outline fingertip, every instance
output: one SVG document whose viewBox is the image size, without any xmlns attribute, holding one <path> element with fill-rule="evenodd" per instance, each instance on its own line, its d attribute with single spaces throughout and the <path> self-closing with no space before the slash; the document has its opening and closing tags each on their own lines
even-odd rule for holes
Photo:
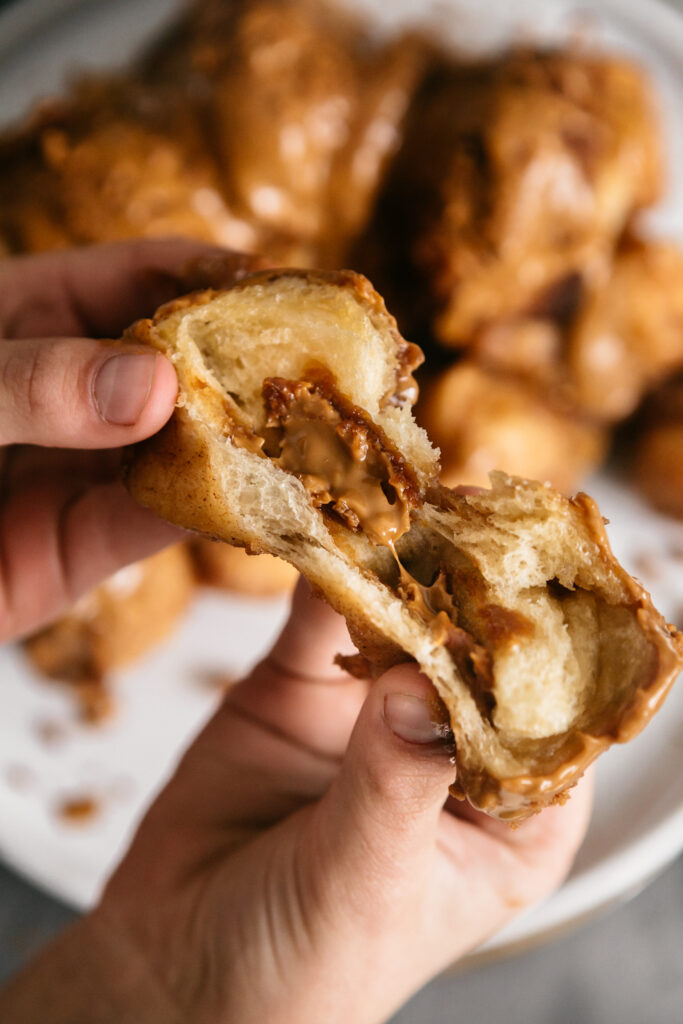
<svg viewBox="0 0 683 1024">
<path fill-rule="evenodd" d="M 406 661 L 392 667 L 383 674 L 378 682 L 387 692 L 398 689 L 426 698 L 430 696 L 437 696 L 436 691 L 429 677 L 412 661 Z"/>
<path fill-rule="evenodd" d="M 429 678 L 412 663 L 404 663 L 391 668 L 376 684 L 384 723 L 394 737 L 406 743 L 416 745 L 436 745 L 445 749 L 445 744 L 452 740 L 448 712 Z"/>
<path fill-rule="evenodd" d="M 149 436 L 161 428 L 172 414 L 176 402 L 178 384 L 174 368 L 166 357 L 149 349 L 124 349 L 108 355 L 96 368 L 93 383 L 93 401 L 100 418 L 105 425 L 116 430 L 115 444 L 133 443 Z M 120 432 L 125 429 L 125 438 Z"/>
<path fill-rule="evenodd" d="M 149 395 L 138 424 L 141 431 L 146 431 L 139 436 L 145 437 L 161 428 L 168 420 L 172 414 L 176 403 L 178 391 L 178 382 L 176 372 L 170 360 L 160 353 L 156 353 L 153 377 Z"/>
<path fill-rule="evenodd" d="M 284 671 L 305 678 L 324 680 L 340 680 L 348 677 L 346 672 L 334 662 L 337 655 L 352 655 L 356 650 L 350 638 L 344 618 L 332 609 L 328 603 L 316 595 L 310 584 L 302 577 L 298 582 L 293 595 L 289 617 L 269 656 L 271 661 Z"/>
<path fill-rule="evenodd" d="M 412 663 L 393 667 L 372 685 L 353 734 L 347 755 L 346 772 L 360 791 L 378 806 L 382 804 L 389 817 L 424 813 L 431 818 L 441 808 L 454 774 L 451 762 L 452 738 L 446 711 L 429 679 Z"/>
</svg>

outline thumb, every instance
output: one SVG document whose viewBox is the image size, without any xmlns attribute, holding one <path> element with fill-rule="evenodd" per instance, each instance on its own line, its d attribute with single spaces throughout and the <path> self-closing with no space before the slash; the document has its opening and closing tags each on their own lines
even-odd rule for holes
<svg viewBox="0 0 683 1024">
<path fill-rule="evenodd" d="M 429 680 L 413 665 L 400 665 L 390 670 L 372 686 L 356 723 L 341 770 L 319 809 L 329 817 L 321 831 L 330 837 L 330 856 L 346 876 L 347 868 L 355 879 L 395 876 L 413 872 L 421 859 L 426 862 L 432 855 L 439 817 L 454 777 L 452 740 L 445 710 Z"/>
<path fill-rule="evenodd" d="M 159 430 L 172 413 L 176 397 L 177 381 L 173 367 L 164 357 L 152 350 L 119 346 L 84 338 L 58 338 L 0 342 L 0 444 L 22 443 L 67 448 L 107 448 L 132 443 Z"/>
</svg>

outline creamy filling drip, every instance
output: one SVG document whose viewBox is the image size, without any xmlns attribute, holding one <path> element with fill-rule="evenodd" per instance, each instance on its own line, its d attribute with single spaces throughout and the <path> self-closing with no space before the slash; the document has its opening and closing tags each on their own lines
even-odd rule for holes
<svg viewBox="0 0 683 1024">
<path fill-rule="evenodd" d="M 364 413 L 337 392 L 329 376 L 317 371 L 308 380 L 290 381 L 278 377 L 264 380 L 263 391 L 267 413 L 264 451 L 283 469 L 297 476 L 308 490 L 315 505 L 341 521 L 351 530 L 363 532 L 375 544 L 391 544 L 410 528 L 409 510 L 420 503 L 418 487 L 413 473 L 387 437 Z"/>
<path fill-rule="evenodd" d="M 470 632 L 458 625 L 459 613 L 448 584 L 448 573 L 443 565 L 430 585 L 423 585 L 412 576 L 401 562 L 392 544 L 399 571 L 399 583 L 395 592 L 428 627 L 435 643 L 445 647 L 474 698 L 481 713 L 489 718 L 495 704 L 493 693 L 493 669 L 491 653 L 481 644 L 477 643 Z"/>
</svg>

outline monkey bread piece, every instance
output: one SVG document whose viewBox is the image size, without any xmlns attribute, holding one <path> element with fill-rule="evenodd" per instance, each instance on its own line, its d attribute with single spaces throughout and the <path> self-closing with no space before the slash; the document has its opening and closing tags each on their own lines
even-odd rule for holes
<svg viewBox="0 0 683 1024">
<path fill-rule="evenodd" d="M 67 614 L 25 641 L 25 650 L 33 666 L 45 676 L 80 687 L 101 686 L 111 672 L 131 662 L 153 647 L 172 631 L 192 597 L 195 587 L 191 564 L 184 546 L 176 545 L 133 565 L 125 567 L 81 598 Z"/>
<path fill-rule="evenodd" d="M 635 455 L 634 474 L 636 485 L 655 507 L 668 514 L 683 519 L 683 417 L 676 422 L 664 422 L 646 427 L 635 443 Z"/>
<path fill-rule="evenodd" d="M 468 347 L 467 359 L 487 369 L 503 375 L 521 378 L 535 385 L 553 389 L 556 394 L 565 381 L 562 371 L 562 360 L 565 344 L 565 332 L 556 321 L 539 317 L 521 317 L 493 323 L 479 332 Z"/>
<path fill-rule="evenodd" d="M 441 451 L 441 481 L 448 486 L 465 485 L 487 486 L 490 471 L 499 469 L 513 475 L 549 482 L 564 494 L 573 491 L 585 476 L 600 464 L 605 454 L 606 436 L 604 429 L 548 402 L 537 389 L 518 380 L 497 375 L 466 360 L 444 371 L 424 385 L 416 413 L 418 421 Z"/>
<path fill-rule="evenodd" d="M 546 486 L 496 474 L 490 490 L 462 496 L 437 484 L 437 455 L 410 413 L 415 394 L 410 377 L 419 353 L 401 338 L 383 303 L 366 280 L 350 273 L 280 271 L 255 274 L 225 291 L 199 293 L 161 308 L 153 319 L 133 325 L 123 340 L 148 344 L 169 355 L 179 376 L 179 405 L 161 433 L 131 449 L 125 480 L 135 498 L 174 523 L 291 561 L 346 619 L 360 654 L 348 666 L 374 675 L 401 661 L 414 659 L 434 684 L 447 709 L 455 743 L 458 793 L 491 814 L 514 821 L 560 799 L 602 749 L 637 733 L 657 709 L 683 663 L 683 642 L 611 555 L 598 509 L 585 495 L 572 502 Z"/>
<path fill-rule="evenodd" d="M 588 414 L 605 421 L 622 420 L 636 410 L 646 392 L 665 377 L 683 366 L 683 251 L 673 243 L 639 241 L 631 237 L 618 252 L 608 282 L 588 296 L 569 335 L 566 354 L 567 372 L 573 401 Z"/>
<path fill-rule="evenodd" d="M 186 90 L 196 99 L 209 144 L 217 157 L 224 189 L 232 209 L 257 231 L 261 249 L 284 265 L 311 266 L 343 265 L 345 249 L 368 213 L 388 161 L 398 145 L 403 117 L 425 61 L 426 46 L 415 37 L 404 36 L 386 43 L 371 39 L 366 23 L 333 4 L 312 0 L 202 0 L 191 5 L 160 45 L 156 44 L 143 61 L 142 72 L 154 87 L 159 80 L 186 81 Z"/>
<path fill-rule="evenodd" d="M 571 52 L 513 52 L 483 64 L 445 65 L 433 74 L 415 104 L 383 205 L 388 235 L 431 298 L 427 316 L 439 341 L 447 346 L 465 346 L 483 326 L 511 317 L 545 315 L 565 314 L 567 288 L 579 299 L 576 283 L 600 281 L 606 273 L 614 244 L 635 211 L 656 201 L 661 187 L 661 154 L 654 106 L 645 74 L 626 60 Z"/>
<path fill-rule="evenodd" d="M 417 42 L 406 40 L 383 47 L 370 44 L 364 27 L 324 3 L 283 0 L 252 0 L 234 5 L 234 22 L 226 37 L 226 53 L 214 79 L 212 106 L 215 138 L 228 194 L 246 220 L 259 222 L 272 231 L 307 242 L 315 254 L 311 260 L 321 264 L 339 264 L 348 241 L 359 228 L 371 205 L 387 160 L 398 145 L 400 125 L 421 65 L 421 50 Z"/>
<path fill-rule="evenodd" d="M 198 583 L 230 592 L 235 592 L 258 597 L 276 596 L 291 591 L 299 575 L 291 564 L 269 554 L 249 555 L 244 549 L 216 541 L 200 539 L 190 544 L 190 552 Z"/>
<path fill-rule="evenodd" d="M 128 238 L 179 235 L 244 249 L 255 247 L 254 233 L 234 216 L 223 199 L 215 166 L 205 146 L 188 103 L 175 92 L 143 89 L 122 79 L 83 80 L 66 98 L 38 111 L 28 126 L 0 142 L 0 232 L 6 236 L 14 252 L 29 252 Z"/>
<path fill-rule="evenodd" d="M 683 518 L 683 374 L 666 383 L 650 396 L 638 418 L 637 433 L 634 443 L 633 462 L 633 473 L 636 485 L 655 507 L 670 515 Z"/>
</svg>

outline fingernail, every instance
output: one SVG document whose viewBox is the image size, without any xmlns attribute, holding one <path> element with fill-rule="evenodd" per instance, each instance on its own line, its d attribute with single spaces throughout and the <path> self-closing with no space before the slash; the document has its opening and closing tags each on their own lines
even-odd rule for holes
<svg viewBox="0 0 683 1024">
<path fill-rule="evenodd" d="M 386 694 L 384 704 L 384 717 L 390 729 L 400 738 L 407 742 L 417 744 L 426 744 L 445 739 L 449 734 L 449 728 L 440 717 L 435 716 L 434 702 L 409 694 L 395 692 Z"/>
<path fill-rule="evenodd" d="M 149 397 L 156 367 L 156 354 L 122 354 L 111 357 L 100 368 L 94 384 L 94 397 L 99 414 L 105 422 L 116 425 L 133 425 L 138 421 Z"/>
</svg>

